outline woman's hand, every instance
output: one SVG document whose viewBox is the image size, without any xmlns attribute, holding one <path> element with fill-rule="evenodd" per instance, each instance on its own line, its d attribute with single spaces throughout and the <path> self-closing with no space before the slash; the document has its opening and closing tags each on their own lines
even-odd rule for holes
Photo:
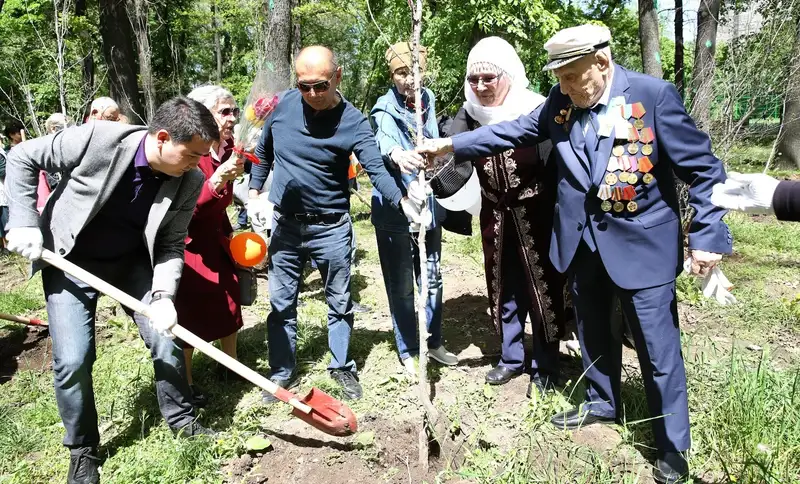
<svg viewBox="0 0 800 484">
<path fill-rule="evenodd" d="M 243 173 L 244 169 L 243 159 L 234 153 L 227 161 L 221 164 L 210 178 L 209 181 L 216 191 L 221 191 L 227 183 L 234 180 Z"/>
</svg>

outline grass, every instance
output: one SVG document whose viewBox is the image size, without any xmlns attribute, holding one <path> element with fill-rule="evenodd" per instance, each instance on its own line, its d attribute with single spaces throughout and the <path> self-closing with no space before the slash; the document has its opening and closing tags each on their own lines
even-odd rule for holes
<svg viewBox="0 0 800 484">
<path fill-rule="evenodd" d="M 721 306 L 702 298 L 698 280 L 683 276 L 677 282 L 684 320 L 684 352 L 688 374 L 693 446 L 690 462 L 695 476 L 707 482 L 742 482 L 765 483 L 800 482 L 800 357 L 790 351 L 800 338 L 800 272 L 800 225 L 734 214 L 726 218 L 734 235 L 736 255 L 725 259 L 722 268 L 735 286 L 736 306 Z M 454 369 L 432 366 L 430 376 L 437 384 L 436 403 L 449 420 L 452 439 L 462 442 L 460 449 L 444 449 L 437 482 L 464 480 L 483 483 L 649 483 L 652 438 L 640 375 L 632 369 L 623 386 L 626 424 L 615 426 L 615 440 L 605 447 L 581 440 L 577 432 L 559 432 L 549 424 L 550 416 L 580 399 L 584 382 L 575 377 L 561 393 L 508 405 L 509 388 L 488 388 L 480 379 L 489 360 Z M 244 451 L 247 438 L 288 421 L 286 409 L 259 405 L 260 391 L 242 382 L 222 383 L 215 376 L 216 364 L 199 353 L 194 360 L 195 380 L 210 396 L 210 405 L 199 414 L 204 423 L 222 432 L 219 439 L 176 440 L 161 419 L 154 392 L 152 364 L 134 325 L 112 314 L 116 304 L 103 298 L 99 323 L 98 356 L 93 372 L 102 442 L 103 483 L 222 483 L 226 478 L 221 466 Z M 0 483 L 24 484 L 63 480 L 68 464 L 50 372 L 19 370 L 11 381 L 0 387 Z M 393 334 L 386 324 L 377 330 L 369 315 L 358 317 L 351 345 L 366 397 L 350 405 L 360 418 L 369 415 L 392 421 L 415 419 L 419 412 L 415 389 L 399 375 Z M 307 274 L 299 308 L 298 361 L 302 377 L 298 394 L 314 386 L 339 397 L 340 391 L 328 376 L 327 308 L 317 272 Z M 355 222 L 360 260 L 352 290 L 361 303 L 386 310 L 372 223 L 361 215 Z M 452 286 L 471 276 L 483 283 L 480 237 L 477 233 L 471 237 L 444 234 L 443 266 L 462 269 L 444 283 Z M 264 293 L 249 311 L 262 322 L 239 333 L 240 360 L 261 373 L 268 371 L 265 319 L 270 307 Z M 0 312 L 44 316 L 39 277 L 0 292 Z M 376 470 L 374 482 L 405 480 L 406 466 L 393 462 L 391 468 Z M 373 465 L 379 458 L 380 446 L 371 444 L 356 451 L 360 459 Z M 322 447 L 314 453 L 324 463 L 343 451 Z M 23 327 L 0 324 L 0 343 Z M 740 156 L 741 160 L 758 159 L 758 146 Z M 763 347 L 763 352 L 744 349 L 750 343 Z M 469 321 L 456 321 L 469 334 Z M 363 212 L 366 208 L 354 199 L 354 209 Z"/>
</svg>

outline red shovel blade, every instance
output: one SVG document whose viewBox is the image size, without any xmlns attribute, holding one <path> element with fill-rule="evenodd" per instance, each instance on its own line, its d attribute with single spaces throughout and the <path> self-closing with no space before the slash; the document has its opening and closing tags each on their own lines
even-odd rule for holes
<svg viewBox="0 0 800 484">
<path fill-rule="evenodd" d="M 311 390 L 301 401 L 305 404 L 311 407 L 312 411 L 307 414 L 297 409 L 293 409 L 292 414 L 312 426 L 330 435 L 339 436 L 346 436 L 354 434 L 357 430 L 357 423 L 355 415 L 348 406 L 324 392 L 316 388 L 312 388 Z"/>
</svg>

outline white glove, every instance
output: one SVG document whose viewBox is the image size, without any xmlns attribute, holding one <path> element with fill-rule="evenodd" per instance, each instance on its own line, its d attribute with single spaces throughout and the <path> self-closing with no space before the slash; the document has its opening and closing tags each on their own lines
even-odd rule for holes
<svg viewBox="0 0 800 484">
<path fill-rule="evenodd" d="M 18 253 L 32 261 L 41 258 L 43 249 L 43 238 L 39 227 L 20 227 L 11 229 L 7 235 L 7 249 Z"/>
<path fill-rule="evenodd" d="M 424 158 L 418 153 L 414 151 L 407 151 L 400 148 L 395 148 L 390 154 L 390 158 L 400 169 L 403 173 L 410 174 L 419 169 L 424 169 L 426 165 Z"/>
<path fill-rule="evenodd" d="M 714 266 L 704 278 L 701 285 L 704 297 L 715 300 L 721 305 L 733 304 L 737 302 L 736 298 L 729 292 L 733 286 L 718 266 Z M 691 275 L 692 269 L 692 258 L 690 257 L 684 263 L 684 272 Z"/>
<path fill-rule="evenodd" d="M 422 206 L 427 199 L 431 189 L 429 185 L 425 184 L 425 186 L 417 179 L 413 179 L 409 184 L 407 188 L 407 194 L 408 198 L 418 206 Z"/>
<path fill-rule="evenodd" d="M 148 316 L 153 329 L 166 338 L 173 339 L 175 335 L 170 331 L 177 323 L 177 313 L 173 301 L 168 298 L 161 298 L 150 304 Z"/>
<path fill-rule="evenodd" d="M 404 197 L 401 201 L 400 204 L 403 211 L 410 223 L 413 231 L 418 231 L 420 226 L 423 224 L 426 226 L 430 224 L 432 220 L 432 215 L 426 206 L 422 206 L 415 203 L 408 197 Z"/>
<path fill-rule="evenodd" d="M 266 204 L 264 200 L 260 198 L 256 198 L 254 199 L 249 199 L 246 203 L 245 208 L 246 208 L 248 217 L 252 220 L 255 220 L 257 224 L 263 225 L 267 222 L 263 219 L 266 217 Z"/>
<path fill-rule="evenodd" d="M 755 214 L 773 214 L 772 200 L 775 190 L 780 182 L 772 177 L 764 174 L 742 174 L 733 172 L 728 174 L 728 180 L 723 184 L 717 184 L 712 189 L 711 201 L 714 205 L 731 210 L 742 211 Z"/>
</svg>

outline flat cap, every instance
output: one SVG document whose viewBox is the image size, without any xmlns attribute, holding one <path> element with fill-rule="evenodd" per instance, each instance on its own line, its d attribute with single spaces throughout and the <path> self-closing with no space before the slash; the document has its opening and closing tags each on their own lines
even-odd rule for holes
<svg viewBox="0 0 800 484">
<path fill-rule="evenodd" d="M 611 38 L 611 33 L 607 27 L 590 24 L 562 29 L 546 42 L 544 46 L 548 54 L 549 63 L 542 70 L 547 71 L 556 69 L 572 62 L 586 55 L 600 50 L 608 46 Z"/>
</svg>

